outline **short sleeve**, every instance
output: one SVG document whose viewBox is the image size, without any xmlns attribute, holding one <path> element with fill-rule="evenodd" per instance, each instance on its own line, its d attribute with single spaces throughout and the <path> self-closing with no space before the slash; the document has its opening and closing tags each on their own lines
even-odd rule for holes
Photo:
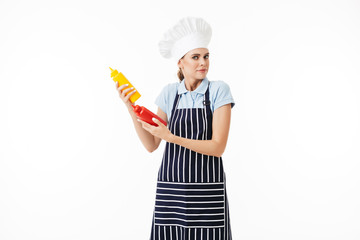
<svg viewBox="0 0 360 240">
<path fill-rule="evenodd" d="M 213 111 L 214 111 L 218 108 L 224 105 L 231 103 L 231 107 L 234 107 L 235 103 L 232 95 L 231 92 L 229 85 L 223 81 L 215 81 L 217 82 L 213 82 L 213 95 L 214 107 Z"/>
<path fill-rule="evenodd" d="M 158 96 L 155 101 L 155 103 L 162 111 L 168 115 L 169 115 L 167 110 L 168 102 L 168 91 L 169 85 L 166 85 L 162 90 Z"/>
<path fill-rule="evenodd" d="M 155 104 L 165 113 L 167 114 L 168 119 L 170 119 L 172 107 L 172 105 L 177 93 L 177 88 L 179 84 L 177 83 L 170 83 L 164 87 L 158 96 L 155 100 Z"/>
</svg>

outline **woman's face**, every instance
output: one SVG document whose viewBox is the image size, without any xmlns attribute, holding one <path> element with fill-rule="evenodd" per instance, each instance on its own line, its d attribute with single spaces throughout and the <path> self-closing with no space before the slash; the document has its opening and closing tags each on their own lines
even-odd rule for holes
<svg viewBox="0 0 360 240">
<path fill-rule="evenodd" d="M 186 79 L 202 80 L 206 77 L 209 67 L 209 52 L 207 48 L 198 48 L 188 52 L 183 58 L 179 60 L 178 65 L 178 67 L 182 69 L 183 74 Z"/>
</svg>

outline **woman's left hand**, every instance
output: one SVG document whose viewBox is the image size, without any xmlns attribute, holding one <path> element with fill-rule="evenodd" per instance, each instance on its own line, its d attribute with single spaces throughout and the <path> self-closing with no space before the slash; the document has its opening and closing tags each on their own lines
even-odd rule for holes
<svg viewBox="0 0 360 240">
<path fill-rule="evenodd" d="M 169 141 L 170 137 L 171 139 L 172 134 L 168 128 L 156 118 L 152 118 L 153 122 L 157 124 L 159 126 L 154 126 L 143 121 L 139 119 L 138 120 L 142 125 L 143 128 L 154 136 L 162 139 L 166 141 Z"/>
</svg>

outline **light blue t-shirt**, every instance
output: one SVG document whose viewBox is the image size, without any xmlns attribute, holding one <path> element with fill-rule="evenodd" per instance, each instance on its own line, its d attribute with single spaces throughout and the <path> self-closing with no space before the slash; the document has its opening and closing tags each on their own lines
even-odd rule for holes
<svg viewBox="0 0 360 240">
<path fill-rule="evenodd" d="M 167 114 L 168 120 L 170 120 L 171 113 L 176 94 L 182 94 L 179 101 L 178 108 L 203 108 L 203 102 L 205 93 L 207 89 L 208 83 L 210 83 L 209 88 L 209 95 L 210 105 L 212 112 L 223 105 L 231 103 L 232 108 L 235 104 L 229 86 L 225 82 L 221 81 L 209 81 L 206 77 L 197 88 L 193 91 L 188 91 L 185 86 L 185 80 L 181 81 L 182 82 L 171 83 L 165 86 L 157 98 L 156 97 L 155 103 L 159 108 Z"/>
</svg>

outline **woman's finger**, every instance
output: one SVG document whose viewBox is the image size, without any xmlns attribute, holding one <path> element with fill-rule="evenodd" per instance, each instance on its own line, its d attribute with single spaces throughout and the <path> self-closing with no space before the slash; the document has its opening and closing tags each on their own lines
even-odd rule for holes
<svg viewBox="0 0 360 240">
<path fill-rule="evenodd" d="M 151 125 L 144 121 L 138 118 L 137 121 L 141 123 L 142 125 L 147 127 L 151 126 Z"/>
<path fill-rule="evenodd" d="M 119 87 L 118 86 L 118 81 L 117 83 L 116 87 L 117 85 L 117 90 L 120 91 L 121 91 L 125 88 L 129 86 L 129 84 L 124 84 Z"/>
<path fill-rule="evenodd" d="M 137 121 L 139 121 L 142 125 L 142 127 L 146 130 L 150 132 L 151 128 L 151 125 L 146 122 L 142 121 L 141 119 L 137 119 Z"/>
<path fill-rule="evenodd" d="M 152 121 L 158 125 L 158 126 L 163 125 L 165 126 L 161 121 L 156 118 L 152 118 Z"/>
<path fill-rule="evenodd" d="M 126 96 L 128 92 L 129 93 L 131 90 L 132 92 L 134 88 L 132 87 L 133 88 L 128 88 L 120 92 L 125 96 Z"/>
<path fill-rule="evenodd" d="M 132 91 L 125 96 L 124 99 L 126 101 L 137 91 L 135 90 Z M 125 92 L 125 94 L 126 94 L 126 93 Z"/>
</svg>

